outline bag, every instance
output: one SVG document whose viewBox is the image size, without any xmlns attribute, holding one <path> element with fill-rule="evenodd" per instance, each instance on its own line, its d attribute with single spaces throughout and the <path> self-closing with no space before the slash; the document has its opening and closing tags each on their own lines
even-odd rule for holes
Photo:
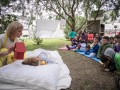
<svg viewBox="0 0 120 90">
<path fill-rule="evenodd" d="M 4 65 L 12 63 L 14 60 L 14 53 L 13 52 L 5 56 L 1 57 L 0 58 L 0 67 L 4 66 Z M 4 52 L 8 50 L 7 48 L 3 48 L 6 46 L 8 38 L 7 33 L 5 33 L 5 37 L 1 50 L 0 48 L 0 52 Z M 15 40 L 14 39 L 14 41 L 15 41 Z"/>
<path fill-rule="evenodd" d="M 0 67 L 1 67 L 8 64 L 12 63 L 14 60 L 14 53 L 13 52 L 5 56 L 1 57 L 0 58 Z M 2 48 L 1 47 L 0 52 L 4 52 L 8 50 L 6 48 Z"/>
</svg>

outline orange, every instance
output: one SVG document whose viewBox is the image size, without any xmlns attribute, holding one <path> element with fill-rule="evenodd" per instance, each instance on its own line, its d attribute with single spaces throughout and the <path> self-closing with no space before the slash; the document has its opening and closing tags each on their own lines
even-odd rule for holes
<svg viewBox="0 0 120 90">
<path fill-rule="evenodd" d="M 41 64 L 44 65 L 47 63 L 45 61 L 41 61 Z"/>
</svg>

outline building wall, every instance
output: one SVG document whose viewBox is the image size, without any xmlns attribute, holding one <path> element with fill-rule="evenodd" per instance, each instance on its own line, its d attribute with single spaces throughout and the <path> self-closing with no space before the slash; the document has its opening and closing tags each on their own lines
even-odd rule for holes
<svg viewBox="0 0 120 90">
<path fill-rule="evenodd" d="M 90 32 L 99 33 L 104 31 L 104 28 L 102 24 L 101 26 L 100 20 L 95 20 L 93 24 L 88 27 L 87 30 Z M 87 25 L 91 24 L 93 21 L 94 20 L 89 20 L 87 23 Z"/>
</svg>

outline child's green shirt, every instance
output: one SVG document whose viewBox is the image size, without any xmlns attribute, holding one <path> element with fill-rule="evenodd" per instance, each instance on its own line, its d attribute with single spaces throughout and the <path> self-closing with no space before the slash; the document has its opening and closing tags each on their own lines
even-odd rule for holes
<svg viewBox="0 0 120 90">
<path fill-rule="evenodd" d="M 116 53 L 114 58 L 116 67 L 119 72 L 120 70 L 120 53 Z"/>
<path fill-rule="evenodd" d="M 111 44 L 107 44 L 109 43 L 105 44 L 104 44 L 99 47 L 97 55 L 97 58 L 100 58 L 101 55 L 104 54 L 105 50 L 108 48 L 112 48 Z"/>
</svg>

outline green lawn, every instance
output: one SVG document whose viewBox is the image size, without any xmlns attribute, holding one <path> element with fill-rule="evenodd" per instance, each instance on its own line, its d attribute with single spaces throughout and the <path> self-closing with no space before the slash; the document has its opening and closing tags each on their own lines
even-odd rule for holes
<svg viewBox="0 0 120 90">
<path fill-rule="evenodd" d="M 33 50 L 39 48 L 41 48 L 49 50 L 56 50 L 61 47 L 67 45 L 67 44 L 70 45 L 70 41 L 67 40 L 63 38 L 61 39 L 43 39 L 43 41 L 40 45 L 36 45 L 34 41 L 31 39 L 26 39 L 24 40 L 27 50 Z"/>
</svg>

